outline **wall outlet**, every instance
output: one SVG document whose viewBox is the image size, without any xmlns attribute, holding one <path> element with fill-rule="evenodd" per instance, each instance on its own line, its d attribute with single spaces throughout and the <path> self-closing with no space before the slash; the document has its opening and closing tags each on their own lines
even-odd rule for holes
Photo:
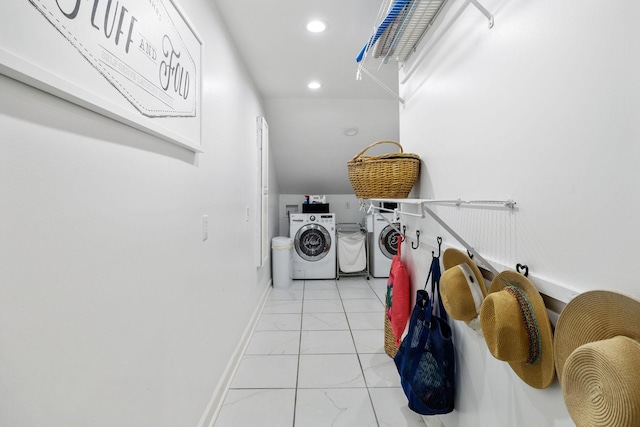
<svg viewBox="0 0 640 427">
<path fill-rule="evenodd" d="M 208 238 L 208 215 L 203 215 L 202 222 L 202 241 L 206 241 Z"/>
</svg>

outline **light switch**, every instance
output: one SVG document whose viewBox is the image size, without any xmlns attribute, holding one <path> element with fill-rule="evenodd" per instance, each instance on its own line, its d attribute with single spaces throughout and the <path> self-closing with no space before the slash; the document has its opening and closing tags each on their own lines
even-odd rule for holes
<svg viewBox="0 0 640 427">
<path fill-rule="evenodd" d="M 208 238 L 208 215 L 203 215 L 202 222 L 202 241 L 206 241 Z"/>
</svg>

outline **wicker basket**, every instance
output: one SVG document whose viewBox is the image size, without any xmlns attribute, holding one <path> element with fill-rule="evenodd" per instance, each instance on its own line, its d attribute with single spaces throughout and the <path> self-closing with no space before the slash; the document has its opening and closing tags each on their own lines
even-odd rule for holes
<svg viewBox="0 0 640 427">
<path fill-rule="evenodd" d="M 384 318 L 384 348 L 386 353 L 389 357 L 394 358 L 397 352 L 399 347 L 395 343 L 395 337 L 393 333 L 391 325 L 390 320 L 386 312 L 385 311 Z"/>
<path fill-rule="evenodd" d="M 349 179 L 357 198 L 407 198 L 419 174 L 420 158 L 417 154 L 404 153 L 401 145 L 394 141 L 384 140 L 373 143 L 361 151 L 351 160 L 347 162 Z M 375 146 L 384 143 L 396 144 L 401 152 L 372 156 L 363 155 L 366 151 Z"/>
</svg>

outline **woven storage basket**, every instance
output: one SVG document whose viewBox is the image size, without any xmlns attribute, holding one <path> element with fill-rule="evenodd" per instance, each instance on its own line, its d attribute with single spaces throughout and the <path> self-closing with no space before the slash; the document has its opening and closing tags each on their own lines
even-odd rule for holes
<svg viewBox="0 0 640 427">
<path fill-rule="evenodd" d="M 390 319 L 385 311 L 384 318 L 384 348 L 386 353 L 389 357 L 394 358 L 398 350 L 399 346 L 395 346 L 395 338 L 391 326 Z"/>
<path fill-rule="evenodd" d="M 373 143 L 361 151 L 351 160 L 347 162 L 349 179 L 357 198 L 407 198 L 419 174 L 420 158 L 417 154 L 404 153 L 402 147 L 398 142 L 386 140 Z M 395 144 L 401 152 L 372 156 L 363 155 L 366 151 L 373 147 L 385 143 Z"/>
</svg>

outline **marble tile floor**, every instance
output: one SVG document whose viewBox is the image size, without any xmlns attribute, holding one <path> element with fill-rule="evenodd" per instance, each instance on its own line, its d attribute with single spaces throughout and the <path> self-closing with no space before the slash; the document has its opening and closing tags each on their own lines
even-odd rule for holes
<svg viewBox="0 0 640 427">
<path fill-rule="evenodd" d="M 257 325 L 230 386 L 214 427 L 405 427 L 426 427 L 422 417 L 408 409 L 393 360 L 384 352 L 383 305 L 387 279 L 356 277 L 342 277 L 338 280 L 295 280 L 291 289 L 272 289 Z"/>
</svg>

